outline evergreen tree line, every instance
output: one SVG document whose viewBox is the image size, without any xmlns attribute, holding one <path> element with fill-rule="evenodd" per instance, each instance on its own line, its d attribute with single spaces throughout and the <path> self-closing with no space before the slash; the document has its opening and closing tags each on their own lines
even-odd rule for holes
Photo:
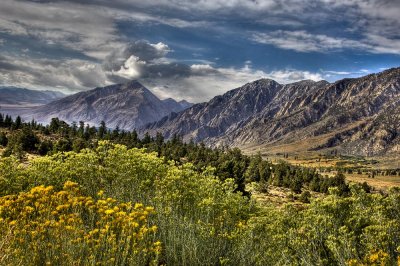
<svg viewBox="0 0 400 266">
<path fill-rule="evenodd" d="M 334 177 L 323 176 L 315 169 L 291 165 L 282 161 L 276 164 L 262 158 L 260 154 L 253 156 L 246 156 L 237 148 L 209 148 L 202 143 L 184 142 L 180 136 L 174 135 L 169 140 L 165 140 L 162 134 L 158 133 L 153 137 L 146 133 L 141 139 L 135 130 L 131 131 L 120 130 L 118 127 L 112 130 L 107 127 L 104 121 L 98 127 L 90 126 L 82 122 L 69 124 L 57 118 L 53 118 L 49 125 L 42 125 L 33 120 L 29 122 L 23 122 L 18 115 L 14 121 L 10 116 L 0 114 L 0 128 L 7 128 L 8 132 L 0 131 L 0 145 L 6 147 L 2 156 L 14 155 L 22 160 L 26 152 L 42 155 L 50 155 L 59 152 L 73 151 L 78 152 L 85 148 L 95 149 L 99 140 L 108 140 L 114 143 L 125 145 L 129 148 L 144 148 L 149 152 L 156 152 L 159 157 L 163 157 L 167 161 L 173 161 L 177 164 L 182 164 L 188 162 L 192 163 L 197 170 L 201 171 L 210 166 L 215 169 L 215 174 L 222 180 L 234 178 L 238 190 L 247 195 L 245 188 L 246 183 L 257 182 L 266 188 L 270 185 L 289 188 L 295 193 L 301 193 L 305 188 L 316 192 L 327 193 L 330 187 L 337 187 L 340 195 L 348 195 L 350 191 L 343 174 L 339 173 Z M 371 188 L 365 183 L 361 185 L 368 193 Z"/>
</svg>

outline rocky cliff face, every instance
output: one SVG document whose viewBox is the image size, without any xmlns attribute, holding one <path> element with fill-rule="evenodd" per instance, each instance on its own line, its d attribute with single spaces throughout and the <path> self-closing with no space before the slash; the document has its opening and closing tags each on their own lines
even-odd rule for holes
<svg viewBox="0 0 400 266">
<path fill-rule="evenodd" d="M 311 150 L 336 149 L 343 153 L 358 155 L 379 155 L 400 151 L 400 131 L 399 126 L 400 106 L 400 68 L 397 68 L 355 79 L 345 79 L 331 84 L 325 81 L 303 81 L 285 85 L 279 84 L 271 80 L 259 80 L 216 97 L 209 102 L 195 105 L 183 112 L 165 117 L 160 121 L 146 125 L 141 132 L 148 131 L 153 134 L 158 131 L 162 132 L 168 137 L 174 134 L 179 134 L 186 140 L 203 141 L 211 145 L 253 146 L 251 147 L 295 144 L 301 141 L 308 144 L 300 148 Z"/>
<path fill-rule="evenodd" d="M 105 121 L 107 126 L 111 128 L 118 127 L 122 129 L 131 130 L 150 122 L 156 121 L 172 112 L 179 112 L 186 108 L 189 103 L 179 103 L 172 99 L 163 101 L 158 98 L 137 81 L 133 81 L 126 84 L 120 84 L 97 88 L 92 90 L 78 93 L 53 102 L 34 110 L 26 119 L 33 117 L 37 120 L 44 123 L 48 123 L 52 117 L 57 117 L 68 122 L 74 122 L 83 121 L 95 125 L 99 125 L 101 121 Z"/>
</svg>

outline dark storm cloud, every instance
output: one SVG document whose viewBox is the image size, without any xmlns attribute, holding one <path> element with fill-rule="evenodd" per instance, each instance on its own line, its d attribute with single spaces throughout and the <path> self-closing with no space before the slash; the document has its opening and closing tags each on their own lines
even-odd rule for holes
<svg viewBox="0 0 400 266">
<path fill-rule="evenodd" d="M 147 66 L 146 69 L 145 73 L 143 74 L 143 78 L 181 78 L 188 77 L 192 74 L 190 66 L 180 63 L 166 63 L 162 64 L 156 64 Z"/>
</svg>

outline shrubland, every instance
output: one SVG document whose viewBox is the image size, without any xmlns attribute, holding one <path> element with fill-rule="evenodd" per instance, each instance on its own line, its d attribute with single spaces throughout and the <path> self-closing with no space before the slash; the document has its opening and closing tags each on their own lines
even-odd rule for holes
<svg viewBox="0 0 400 266">
<path fill-rule="evenodd" d="M 160 136 L 128 141 L 122 137 L 108 140 L 94 140 L 90 138 L 79 149 L 62 151 L 53 149 L 47 154 L 24 162 L 13 151 L 0 159 L 0 265 L 199 265 L 398 265 L 400 247 L 400 190 L 395 188 L 383 194 L 372 194 L 361 185 L 345 183 L 341 174 L 334 178 L 323 177 L 314 170 L 281 163 L 274 165 L 258 156 L 246 157 L 237 149 L 212 149 L 191 143 L 185 144 L 176 137 L 166 143 Z M 283 186 L 302 193 L 304 204 L 257 204 L 245 188 L 249 181 L 261 184 L 267 189 L 269 185 Z M 55 133 L 42 137 L 37 129 L 31 129 L 41 142 L 58 142 Z M 310 190 L 326 193 L 318 198 L 310 197 Z M 23 133 L 22 129 L 12 129 Z"/>
</svg>

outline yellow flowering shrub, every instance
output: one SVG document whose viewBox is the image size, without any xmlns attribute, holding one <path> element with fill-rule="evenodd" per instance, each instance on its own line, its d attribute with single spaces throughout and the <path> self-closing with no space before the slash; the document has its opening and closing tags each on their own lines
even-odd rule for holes
<svg viewBox="0 0 400 266">
<path fill-rule="evenodd" d="M 354 259 L 350 260 L 348 263 L 349 266 L 387 266 L 392 265 L 388 254 L 381 250 L 377 250 L 375 251 L 371 251 L 370 253 L 366 254 L 362 261 Z M 400 265 L 400 257 L 398 257 L 397 265 Z"/>
<path fill-rule="evenodd" d="M 155 212 L 152 207 L 146 207 L 141 204 L 119 203 L 114 198 L 105 198 L 100 190 L 97 200 L 90 197 L 82 196 L 76 183 L 67 181 L 61 191 L 57 191 L 51 186 L 39 186 L 32 189 L 28 192 L 22 192 L 17 195 L 9 195 L 0 198 L 0 265 L 7 265 L 114 265 L 138 265 L 155 264 L 161 249 L 161 243 L 155 239 L 156 226 L 149 226 L 148 217 Z"/>
</svg>

